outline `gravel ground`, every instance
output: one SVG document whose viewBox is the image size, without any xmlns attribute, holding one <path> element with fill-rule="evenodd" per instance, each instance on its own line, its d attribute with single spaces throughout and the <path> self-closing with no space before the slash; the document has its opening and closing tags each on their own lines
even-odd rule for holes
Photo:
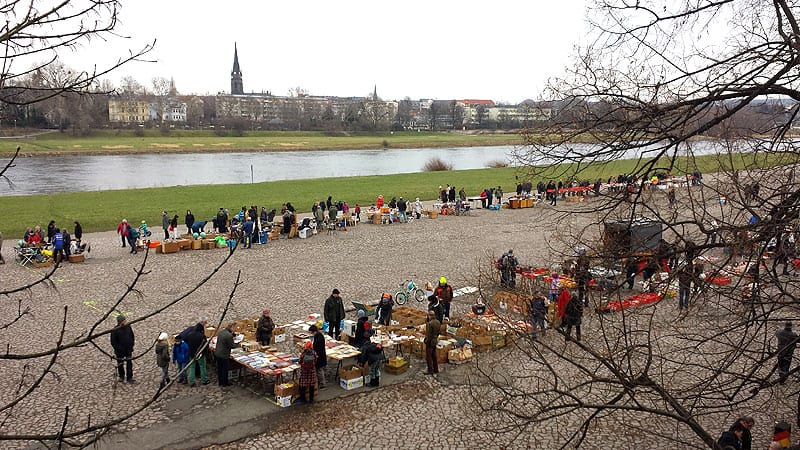
<svg viewBox="0 0 800 450">
<path fill-rule="evenodd" d="M 363 224 L 329 235 L 325 233 L 303 240 L 286 238 L 236 251 L 230 261 L 207 283 L 156 316 L 133 325 L 137 338 L 136 352 L 145 355 L 135 362 L 136 385 L 116 384 L 114 363 L 100 351 L 111 352 L 107 337 L 99 338 L 98 347 L 78 347 L 62 354 L 52 376 L 45 377 L 34 396 L 22 401 L 11 413 L 5 411 L 0 433 L 56 433 L 69 406 L 69 424 L 74 427 L 129 410 L 155 393 L 159 375 L 150 346 L 160 331 L 178 332 L 204 315 L 216 321 L 239 275 L 239 281 L 228 316 L 232 318 L 256 316 L 267 306 L 277 323 L 289 322 L 322 310 L 323 302 L 333 288 L 339 288 L 345 301 L 377 299 L 382 291 L 394 292 L 401 281 L 410 277 L 420 282 L 446 276 L 454 288 L 476 285 L 476 274 L 504 251 L 512 247 L 523 265 L 549 266 L 563 260 L 559 253 L 575 245 L 556 233 L 567 229 L 575 234 L 598 233 L 598 227 L 587 226 L 594 216 L 569 214 L 577 209 L 592 211 L 593 201 L 585 203 L 561 203 L 556 207 L 493 211 L 478 210 L 465 217 L 440 216 L 435 220 L 424 218 L 409 224 L 377 225 Z M 336 448 L 352 447 L 352 440 L 342 440 L 364 430 L 364 423 L 379 417 L 409 417 L 395 424 L 401 435 L 379 436 L 359 447 L 386 448 L 453 448 L 497 445 L 496 437 L 472 432 L 470 420 L 431 421 L 431 415 L 446 417 L 475 417 L 476 411 L 464 385 L 419 377 L 408 384 L 378 390 L 393 400 L 388 403 L 374 393 L 356 395 L 353 400 L 337 399 L 318 407 L 332 413 L 351 407 L 355 418 L 321 428 L 286 428 L 227 448 L 257 447 L 334 442 Z M 91 258 L 83 264 L 66 264 L 54 274 L 52 286 L 37 286 L 30 291 L 11 295 L 0 305 L 3 324 L 22 310 L 30 311 L 11 327 L 0 329 L 0 337 L 12 354 L 46 349 L 57 339 L 66 306 L 67 315 L 65 343 L 75 339 L 98 321 L 100 331 L 113 327 L 113 318 L 102 319 L 106 310 L 118 300 L 146 256 L 128 254 L 113 231 L 85 235 L 92 246 Z M 222 262 L 228 251 L 219 249 L 148 256 L 145 275 L 136 283 L 137 293 L 123 299 L 117 307 L 133 320 L 166 305 L 188 291 Z M 0 401 L 5 403 L 15 396 L 21 375 L 26 387 L 46 361 L 39 358 L 31 363 L 5 361 L 0 368 Z M 46 271 L 8 264 L 0 267 L 0 290 L 36 279 Z M 554 448 L 559 430 L 539 430 L 536 438 L 504 441 L 501 445 L 510 448 Z M 168 419 L 155 404 L 118 429 L 142 428 Z M 616 439 L 611 431 L 595 435 L 610 448 L 631 448 L 637 438 Z M 221 390 L 206 385 L 209 405 L 225 402 Z M 454 302 L 454 313 L 466 312 L 474 297 Z M 13 254 L 7 244 L 2 253 L 12 263 Z M 506 350 L 494 353 L 501 364 Z M 180 389 L 168 394 L 168 398 L 180 395 Z"/>
</svg>

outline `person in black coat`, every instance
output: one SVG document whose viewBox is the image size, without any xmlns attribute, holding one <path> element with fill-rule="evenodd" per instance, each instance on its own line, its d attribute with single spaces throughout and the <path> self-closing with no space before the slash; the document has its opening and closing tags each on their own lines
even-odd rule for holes
<svg viewBox="0 0 800 450">
<path fill-rule="evenodd" d="M 120 382 L 126 381 L 133 384 L 132 356 L 135 340 L 133 330 L 127 322 L 126 317 L 122 315 L 117 315 L 117 327 L 110 333 L 111 346 L 112 346 L 117 364 L 118 378 Z"/>
<path fill-rule="evenodd" d="M 356 326 L 355 335 L 352 344 L 354 347 L 359 348 L 361 347 L 365 340 L 364 336 L 365 332 L 369 329 L 368 321 L 368 317 L 366 317 L 366 312 L 363 310 L 358 310 L 358 318 Z"/>
<path fill-rule="evenodd" d="M 73 236 L 79 245 L 82 238 L 82 227 L 79 222 L 75 221 L 74 224 L 75 225 L 74 229 Z"/>
<path fill-rule="evenodd" d="M 313 333 L 313 348 L 317 356 L 316 365 L 317 382 L 320 390 L 326 388 L 325 368 L 327 365 L 327 360 L 325 338 L 322 332 L 314 325 L 309 326 L 309 332 Z"/>
<path fill-rule="evenodd" d="M 576 332 L 576 339 L 579 343 L 581 340 L 581 326 L 583 310 L 583 302 L 579 300 L 577 295 L 573 294 L 565 307 L 565 317 L 566 331 L 565 340 L 567 341 L 571 339 L 571 331 L 573 326 L 575 326 Z"/>
<path fill-rule="evenodd" d="M 192 210 L 187 210 L 185 218 L 185 224 L 186 226 L 189 234 L 193 233 L 193 225 L 195 221 L 195 217 L 191 211 Z"/>
<path fill-rule="evenodd" d="M 717 445 L 724 450 L 742 450 L 742 437 L 744 433 L 744 427 L 740 422 L 735 422 L 728 431 L 723 432 L 717 442 Z"/>
</svg>

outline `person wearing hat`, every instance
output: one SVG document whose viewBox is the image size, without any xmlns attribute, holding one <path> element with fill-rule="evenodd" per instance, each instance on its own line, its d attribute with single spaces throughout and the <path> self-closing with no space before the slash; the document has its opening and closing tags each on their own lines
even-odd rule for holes
<svg viewBox="0 0 800 450">
<path fill-rule="evenodd" d="M 316 371 L 317 355 L 314 349 L 311 341 L 306 341 L 299 358 L 300 367 L 299 390 L 300 401 L 307 401 L 313 404 L 315 387 L 317 383 Z M 308 391 L 308 398 L 306 398 L 306 391 Z"/>
<path fill-rule="evenodd" d="M 776 332 L 777 342 L 777 366 L 779 373 L 779 381 L 782 385 L 787 379 L 794 351 L 797 345 L 798 335 L 792 331 L 792 322 L 786 322 L 784 328 Z"/>
<path fill-rule="evenodd" d="M 265 309 L 262 314 L 258 321 L 256 331 L 256 340 L 265 346 L 270 344 L 273 331 L 275 327 L 274 323 L 271 318 L 269 309 Z"/>
<path fill-rule="evenodd" d="M 443 311 L 443 315 L 444 319 L 449 321 L 450 307 L 453 297 L 453 291 L 451 286 L 447 284 L 447 279 L 444 276 L 440 277 L 439 284 L 435 290 L 434 294 L 440 301 L 442 305 Z"/>
<path fill-rule="evenodd" d="M 391 317 L 394 304 L 392 297 L 388 292 L 384 292 L 376 308 L 376 315 L 378 319 L 378 323 L 386 326 L 390 325 Z"/>
<path fill-rule="evenodd" d="M 162 376 L 160 384 L 160 388 L 162 389 L 170 383 L 169 372 L 170 354 L 168 341 L 168 333 L 162 332 L 158 337 L 155 347 L 156 361 L 158 366 L 162 372 Z"/>
<path fill-rule="evenodd" d="M 324 304 L 324 319 L 328 324 L 328 334 L 339 341 L 341 332 L 340 327 L 341 322 L 345 317 L 345 312 L 342 300 L 338 289 L 333 289 L 332 293 L 326 300 Z"/>
<path fill-rule="evenodd" d="M 361 347 L 365 340 L 365 332 L 369 332 L 372 328 L 366 313 L 362 308 L 357 311 L 358 318 L 356 326 L 355 335 L 353 340 L 351 344 L 357 348 Z"/>
<path fill-rule="evenodd" d="M 412 209 L 415 215 L 416 219 L 420 219 L 423 210 L 423 206 L 421 202 L 419 197 L 416 197 L 415 201 L 412 206 Z"/>
<path fill-rule="evenodd" d="M 124 315 L 120 314 L 116 318 L 117 325 L 110 334 L 111 345 L 113 349 L 117 365 L 118 377 L 119 382 L 126 381 L 130 383 L 134 383 L 133 374 L 132 355 L 135 341 L 134 334 Z"/>
</svg>

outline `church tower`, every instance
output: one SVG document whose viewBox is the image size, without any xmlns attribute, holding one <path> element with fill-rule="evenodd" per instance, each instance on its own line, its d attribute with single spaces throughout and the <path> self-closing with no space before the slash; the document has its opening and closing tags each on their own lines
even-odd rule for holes
<svg viewBox="0 0 800 450">
<path fill-rule="evenodd" d="M 231 95 L 244 95 L 242 75 L 239 64 L 238 57 L 238 51 L 235 42 L 233 68 L 231 74 Z"/>
</svg>

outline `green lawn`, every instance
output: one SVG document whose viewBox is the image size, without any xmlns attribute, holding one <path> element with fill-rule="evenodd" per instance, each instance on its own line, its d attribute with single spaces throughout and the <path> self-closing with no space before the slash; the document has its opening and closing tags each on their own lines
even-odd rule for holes
<svg viewBox="0 0 800 450">
<path fill-rule="evenodd" d="M 191 209 L 199 220 L 209 220 L 221 206 L 237 212 L 242 206 L 256 205 L 279 209 L 282 203 L 289 201 L 301 212 L 309 212 L 313 203 L 331 196 L 336 200 L 345 200 L 353 207 L 356 203 L 369 206 L 380 193 L 388 200 L 393 196 L 429 200 L 436 197 L 439 185 L 454 184 L 459 188 L 465 187 L 468 195 L 478 195 L 482 189 L 501 185 L 506 193 L 514 191 L 516 185 L 515 176 L 523 179 L 527 176 L 519 168 L 494 168 L 445 172 L 429 172 L 409 174 L 281 181 L 252 184 L 190 186 L 45 195 L 0 197 L 0 228 L 8 240 L 20 238 L 26 227 L 38 224 L 44 226 L 51 220 L 71 229 L 73 221 L 79 220 L 86 231 L 112 230 L 123 217 L 133 224 L 145 220 L 156 228 L 160 227 L 160 211 L 166 210 L 171 214 L 178 214 L 182 224 L 186 210 Z M 740 155 L 722 162 L 715 157 L 699 157 L 692 163 L 688 163 L 672 173 L 691 172 L 696 165 L 705 173 L 715 172 L 721 167 L 745 167 L 752 164 L 753 155 Z M 634 171 L 635 160 L 620 160 L 609 164 L 590 166 L 581 176 L 591 180 Z M 758 165 L 787 164 L 786 160 L 777 160 L 773 157 L 759 158 Z M 534 183 L 555 173 L 553 168 L 533 179 Z"/>
<path fill-rule="evenodd" d="M 522 136 L 514 134 L 472 134 L 441 132 L 431 133 L 402 132 L 370 134 L 338 134 L 333 136 L 320 132 L 247 132 L 242 136 L 218 136 L 211 131 L 203 130 L 174 130 L 164 134 L 157 130 L 144 130 L 144 136 L 137 137 L 129 130 L 96 130 L 91 137 L 74 137 L 69 133 L 51 132 L 28 139 L 0 139 L 0 156 L 8 156 L 19 146 L 24 154 L 66 153 L 71 154 L 96 153 L 169 152 L 230 151 L 243 150 L 255 151 L 349 149 L 399 148 L 495 145 L 513 145 L 522 143 Z"/>
</svg>

